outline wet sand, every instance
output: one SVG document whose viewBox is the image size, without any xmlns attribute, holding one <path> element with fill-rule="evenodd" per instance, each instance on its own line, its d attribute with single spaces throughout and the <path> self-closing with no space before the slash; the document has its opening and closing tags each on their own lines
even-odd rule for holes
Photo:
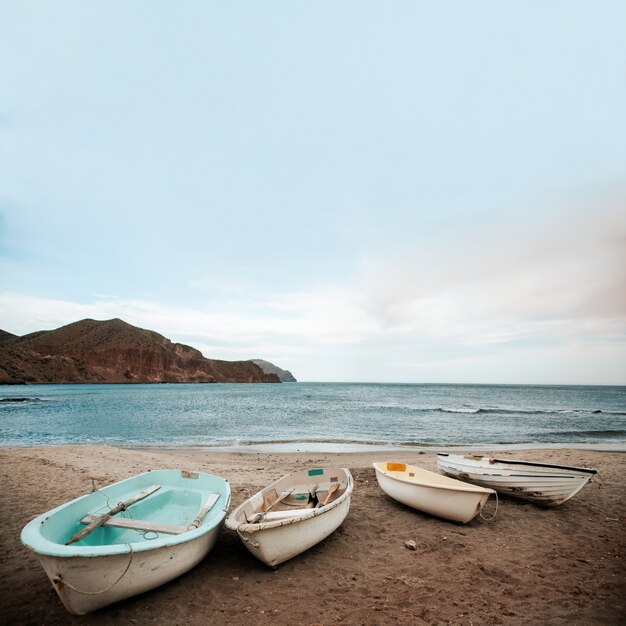
<svg viewBox="0 0 626 626">
<path fill-rule="evenodd" d="M 563 506 L 549 509 L 503 497 L 493 522 L 477 518 L 465 526 L 421 514 L 386 497 L 379 488 L 371 464 L 373 460 L 400 460 L 435 471 L 435 454 L 412 451 L 343 453 L 244 453 L 189 449 L 123 449 L 104 446 L 60 446 L 0 450 L 0 466 L 3 482 L 0 492 L 0 620 L 14 624 L 220 624 L 255 626 L 266 624 L 364 624 L 618 624 L 626 622 L 626 478 L 626 457 L 623 453 L 573 450 L 498 451 L 497 456 L 596 467 L 601 475 Z M 99 487 L 149 469 L 173 468 L 201 470 L 222 475 L 231 481 L 233 507 L 273 480 L 293 470 L 333 463 L 349 467 L 356 482 L 350 512 L 343 525 L 322 543 L 271 571 L 245 549 L 235 534 L 224 529 L 213 552 L 193 570 L 166 585 L 81 618 L 67 614 L 36 558 L 20 544 L 20 529 L 36 515 L 91 490 L 93 477 Z M 405 540 L 416 542 L 416 551 L 405 548 Z M 494 509 L 492 500 L 484 508 L 487 517 Z"/>
</svg>

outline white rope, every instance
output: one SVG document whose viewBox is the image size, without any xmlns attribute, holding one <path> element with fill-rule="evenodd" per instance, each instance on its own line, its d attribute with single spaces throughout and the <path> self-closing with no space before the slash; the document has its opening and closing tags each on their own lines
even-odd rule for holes
<svg viewBox="0 0 626 626">
<path fill-rule="evenodd" d="M 92 493 L 96 492 L 103 496 L 106 500 L 106 505 L 109 509 L 110 510 L 113 508 L 110 503 L 110 497 L 98 488 L 96 487 L 95 482 L 96 478 L 91 478 L 92 484 Z"/>
<path fill-rule="evenodd" d="M 127 543 L 130 550 L 130 558 L 125 569 L 119 577 L 113 583 L 103 590 L 97 591 L 87 591 L 81 590 L 63 579 L 61 574 L 54 578 L 52 582 L 59 585 L 65 585 L 77 593 L 84 595 L 100 595 L 107 592 L 115 586 L 123 578 L 130 568 L 133 558 L 133 551 L 131 543 Z"/>
<path fill-rule="evenodd" d="M 495 510 L 492 516 L 487 518 L 483 515 L 482 510 L 482 506 L 479 514 L 480 516 L 483 520 L 488 521 L 492 521 L 496 516 L 498 509 L 499 500 L 498 499 L 498 495 L 497 491 L 494 491 L 496 501 L 496 505 Z"/>
<path fill-rule="evenodd" d="M 153 530 L 142 531 L 141 533 L 144 539 L 145 540 L 149 541 L 150 540 L 155 540 L 160 538 L 160 536 L 158 532 Z M 152 533 L 155 536 L 147 536 Z"/>
</svg>

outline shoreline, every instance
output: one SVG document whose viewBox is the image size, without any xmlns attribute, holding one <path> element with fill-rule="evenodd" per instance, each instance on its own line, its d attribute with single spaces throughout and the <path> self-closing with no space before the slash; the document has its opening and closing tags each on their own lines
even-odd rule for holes
<svg viewBox="0 0 626 626">
<path fill-rule="evenodd" d="M 349 443 L 314 441 L 302 442 L 274 442 L 231 445 L 191 444 L 172 445 L 168 443 L 158 444 L 125 444 L 113 442 L 48 443 L 17 445 L 4 445 L 0 442 L 0 450 L 16 450 L 32 448 L 57 448 L 67 446 L 105 446 L 131 450 L 184 452 L 194 450 L 219 453 L 264 454 L 290 454 L 307 453 L 330 454 L 352 454 L 374 452 L 386 453 L 390 452 L 405 453 L 435 453 L 448 451 L 489 454 L 491 452 L 518 452 L 540 450 L 572 450 L 622 453 L 626 453 L 626 442 L 588 443 L 563 443 L 551 442 L 541 443 L 454 445 L 409 445 L 377 443 Z"/>
<path fill-rule="evenodd" d="M 151 623 L 164 626 L 174 623 L 247 625 L 326 624 L 384 626 L 391 623 L 424 626 L 428 624 L 620 624 L 626 616 L 626 482 L 623 453 L 568 448 L 520 450 L 502 453 L 515 458 L 597 468 L 600 475 L 569 501 L 558 507 L 544 508 L 502 496 L 493 522 L 476 518 L 465 526 L 428 516 L 389 499 L 378 486 L 371 463 L 375 460 L 398 460 L 436 471 L 436 449 L 326 453 L 316 451 L 272 453 L 207 449 L 125 448 L 102 445 L 67 445 L 0 449 L 0 468 L 5 480 L 0 495 L 0 531 L 4 558 L 0 559 L 0 614 L 6 623 L 80 624 L 85 620 L 67 614 L 34 555 L 21 546 L 19 535 L 23 526 L 37 515 L 92 490 L 92 478 L 99 487 L 147 470 L 162 468 L 201 470 L 228 478 L 232 490 L 231 509 L 283 474 L 309 467 L 335 464 L 350 467 L 355 485 L 349 514 L 341 527 L 321 543 L 272 571 L 250 554 L 233 531 L 223 530 L 213 551 L 195 568 L 168 584 L 96 612 L 87 618 L 92 624 Z M 416 541 L 416 551 L 406 549 L 406 540 Z M 487 502 L 486 515 L 493 513 L 494 502 Z"/>
<path fill-rule="evenodd" d="M 488 451 L 507 452 L 520 452 L 534 450 L 573 450 L 622 453 L 626 453 L 626 442 L 622 443 L 608 444 L 575 443 L 517 444 L 456 445 L 406 446 L 377 444 L 329 444 L 325 442 L 304 442 L 296 446 L 289 444 L 272 443 L 264 444 L 248 444 L 235 446 L 186 445 L 176 446 L 164 445 L 128 446 L 118 446 L 127 449 L 135 450 L 206 451 L 232 453 L 294 454 L 307 453 L 336 454 L 383 453 L 396 452 L 402 454 L 414 452 L 419 454 L 430 453 L 435 454 L 439 452 L 451 450 L 457 452 L 484 453 Z"/>
</svg>

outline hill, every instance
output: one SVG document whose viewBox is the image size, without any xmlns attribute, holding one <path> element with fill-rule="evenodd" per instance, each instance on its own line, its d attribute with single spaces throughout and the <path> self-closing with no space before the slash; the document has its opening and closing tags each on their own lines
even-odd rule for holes
<svg viewBox="0 0 626 626">
<path fill-rule="evenodd" d="M 6 331 L 0 329 L 0 343 L 11 340 L 11 339 L 15 339 L 17 336 L 13 334 Z"/>
<path fill-rule="evenodd" d="M 175 382 L 280 382 L 280 377 L 274 373 L 267 373 L 252 361 L 224 361 L 205 358 L 198 350 L 184 344 L 174 343 L 156 332 L 139 328 L 118 319 L 103 321 L 86 319 L 49 331 L 39 331 L 20 337 L 0 330 L 0 384 L 49 383 L 150 383 Z"/>
<path fill-rule="evenodd" d="M 253 359 L 252 362 L 256 364 L 267 374 L 276 374 L 279 378 L 281 382 L 297 382 L 296 378 L 292 374 L 290 371 L 282 369 L 268 361 L 261 359 Z"/>
</svg>

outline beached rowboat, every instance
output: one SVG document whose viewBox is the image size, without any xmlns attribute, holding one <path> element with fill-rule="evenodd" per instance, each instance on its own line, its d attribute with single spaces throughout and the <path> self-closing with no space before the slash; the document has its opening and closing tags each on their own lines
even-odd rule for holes
<svg viewBox="0 0 626 626">
<path fill-rule="evenodd" d="M 230 486 L 224 478 L 204 473 L 173 470 L 157 470 L 144 473 L 105 487 L 64 504 L 39 516 L 24 527 L 21 537 L 23 543 L 35 552 L 63 603 L 70 613 L 81 615 L 158 586 L 188 571 L 207 555 L 215 543 L 230 502 Z"/>
<path fill-rule="evenodd" d="M 329 468 L 325 467 L 301 471 L 289 474 L 252 496 L 233 511 L 226 520 L 226 526 L 238 533 L 245 546 L 251 553 L 269 566 L 275 566 L 305 551 L 331 534 L 343 521 L 348 513 L 353 486 L 352 476 L 347 468 Z"/>
<path fill-rule="evenodd" d="M 444 454 L 437 454 L 438 469 L 445 475 L 474 484 L 492 488 L 503 494 L 522 499 L 546 506 L 555 506 L 563 503 L 572 497 L 597 473 L 595 469 L 582 467 L 575 467 L 507 459 L 498 459 L 487 456 Z"/>
<path fill-rule="evenodd" d="M 467 523 L 478 514 L 494 490 L 470 485 L 412 465 L 394 462 L 379 462 L 373 464 L 380 487 L 387 495 L 400 502 L 411 507 L 442 518 L 463 523 Z"/>
</svg>

